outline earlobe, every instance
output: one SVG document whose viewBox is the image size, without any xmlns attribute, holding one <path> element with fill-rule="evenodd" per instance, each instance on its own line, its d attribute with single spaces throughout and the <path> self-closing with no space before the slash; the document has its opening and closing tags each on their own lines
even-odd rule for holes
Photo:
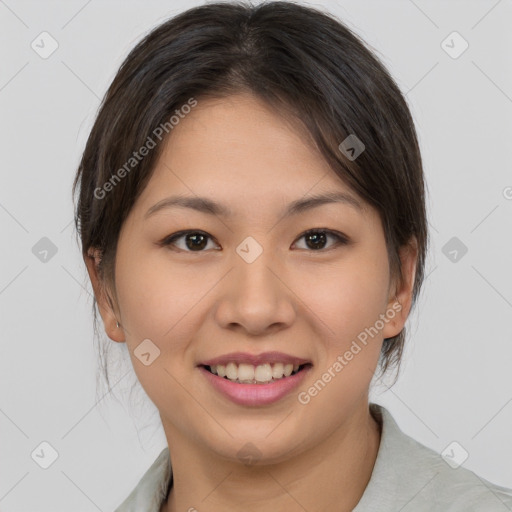
<svg viewBox="0 0 512 512">
<path fill-rule="evenodd" d="M 109 296 L 105 286 L 99 274 L 98 268 L 101 261 L 101 250 L 90 247 L 84 259 L 91 282 L 98 307 L 101 316 L 104 324 L 105 331 L 108 337 L 114 341 L 121 342 L 125 341 L 124 333 L 122 327 L 117 319 L 112 302 Z"/>
<path fill-rule="evenodd" d="M 418 252 L 416 240 L 414 238 L 410 243 L 404 246 L 399 249 L 399 255 L 401 263 L 401 278 L 398 278 L 390 290 L 390 299 L 387 304 L 386 315 L 388 320 L 382 332 L 384 338 L 391 338 L 398 335 L 403 329 L 410 312 L 412 301 L 412 295 L 415 279 Z"/>
</svg>

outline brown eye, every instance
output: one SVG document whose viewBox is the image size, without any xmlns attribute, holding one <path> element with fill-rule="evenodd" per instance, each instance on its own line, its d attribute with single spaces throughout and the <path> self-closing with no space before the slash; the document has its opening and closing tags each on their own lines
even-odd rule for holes
<svg viewBox="0 0 512 512">
<path fill-rule="evenodd" d="M 347 237 L 346 237 L 340 233 L 325 229 L 319 229 L 315 230 L 311 230 L 303 234 L 299 239 L 304 239 L 306 242 L 306 248 L 315 251 L 320 251 L 325 249 L 325 246 L 329 238 L 333 238 L 335 241 L 334 246 L 342 245 L 346 245 L 348 241 Z"/>
<path fill-rule="evenodd" d="M 202 252 L 206 248 L 211 237 L 207 234 L 201 231 L 185 231 L 183 232 L 176 233 L 163 240 L 161 245 L 168 246 L 174 246 L 183 251 L 192 252 Z M 177 245 L 177 241 L 183 239 L 184 244 L 180 246 Z"/>
</svg>

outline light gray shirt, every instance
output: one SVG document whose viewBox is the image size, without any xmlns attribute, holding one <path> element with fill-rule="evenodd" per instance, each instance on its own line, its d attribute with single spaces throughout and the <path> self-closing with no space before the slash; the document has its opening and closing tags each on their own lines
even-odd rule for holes
<svg viewBox="0 0 512 512">
<path fill-rule="evenodd" d="M 352 512 L 512 512 L 512 490 L 495 485 L 481 478 L 471 471 L 461 466 L 457 467 L 452 460 L 450 465 L 440 454 L 416 441 L 401 431 L 389 411 L 382 406 L 373 403 L 369 405 L 373 416 L 382 426 L 381 440 L 376 460 L 370 480 L 359 502 Z M 172 472 L 169 453 L 169 449 L 165 448 L 143 476 L 136 487 L 115 512 L 158 512 L 172 485 Z"/>
</svg>

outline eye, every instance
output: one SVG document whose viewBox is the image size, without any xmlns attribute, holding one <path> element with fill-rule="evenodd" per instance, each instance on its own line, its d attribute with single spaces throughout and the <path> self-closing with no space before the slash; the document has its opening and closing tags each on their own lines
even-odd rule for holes
<svg viewBox="0 0 512 512">
<path fill-rule="evenodd" d="M 201 250 L 208 246 L 207 245 L 208 239 L 212 240 L 211 236 L 204 232 L 188 230 L 189 231 L 181 231 L 167 237 L 161 242 L 161 245 L 166 246 L 176 246 L 180 250 L 188 252 L 204 252 Z M 183 239 L 185 246 L 179 247 L 176 242 L 181 239 Z"/>
<path fill-rule="evenodd" d="M 320 228 L 322 229 L 316 229 L 310 230 L 306 232 L 299 237 L 299 240 L 303 238 L 306 240 L 306 247 L 315 251 L 320 251 L 325 249 L 326 240 L 330 237 L 336 240 L 333 246 L 346 245 L 350 242 L 345 235 L 331 230 Z"/>
<path fill-rule="evenodd" d="M 165 246 L 173 246 L 182 251 L 189 252 L 204 252 L 208 247 L 208 241 L 213 241 L 212 237 L 203 231 L 197 231 L 189 230 L 175 233 L 167 237 L 161 241 L 160 245 Z M 299 240 L 304 238 L 306 242 L 306 249 L 310 249 L 314 251 L 320 251 L 325 249 L 325 245 L 329 237 L 335 240 L 334 246 L 346 245 L 350 242 L 345 235 L 328 229 L 314 229 L 306 232 L 299 237 Z M 179 240 L 182 246 L 178 245 Z"/>
</svg>

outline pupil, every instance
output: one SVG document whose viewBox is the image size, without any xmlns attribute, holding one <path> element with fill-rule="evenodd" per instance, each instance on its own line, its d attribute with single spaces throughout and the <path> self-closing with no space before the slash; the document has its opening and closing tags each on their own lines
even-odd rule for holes
<svg viewBox="0 0 512 512">
<path fill-rule="evenodd" d="M 206 243 L 206 238 L 204 235 L 200 234 L 190 234 L 186 236 L 187 246 L 190 249 L 201 249 L 205 247 Z M 193 242 L 192 246 L 187 243 L 191 241 Z"/>
<path fill-rule="evenodd" d="M 313 248 L 315 249 L 322 248 L 325 243 L 326 238 L 325 233 L 312 233 L 307 236 L 307 242 L 309 247 L 309 242 L 312 241 L 313 243 Z M 318 247 L 314 244 L 318 244 L 319 242 L 322 247 Z M 320 239 L 320 243 L 319 241 L 318 239 Z"/>
</svg>

